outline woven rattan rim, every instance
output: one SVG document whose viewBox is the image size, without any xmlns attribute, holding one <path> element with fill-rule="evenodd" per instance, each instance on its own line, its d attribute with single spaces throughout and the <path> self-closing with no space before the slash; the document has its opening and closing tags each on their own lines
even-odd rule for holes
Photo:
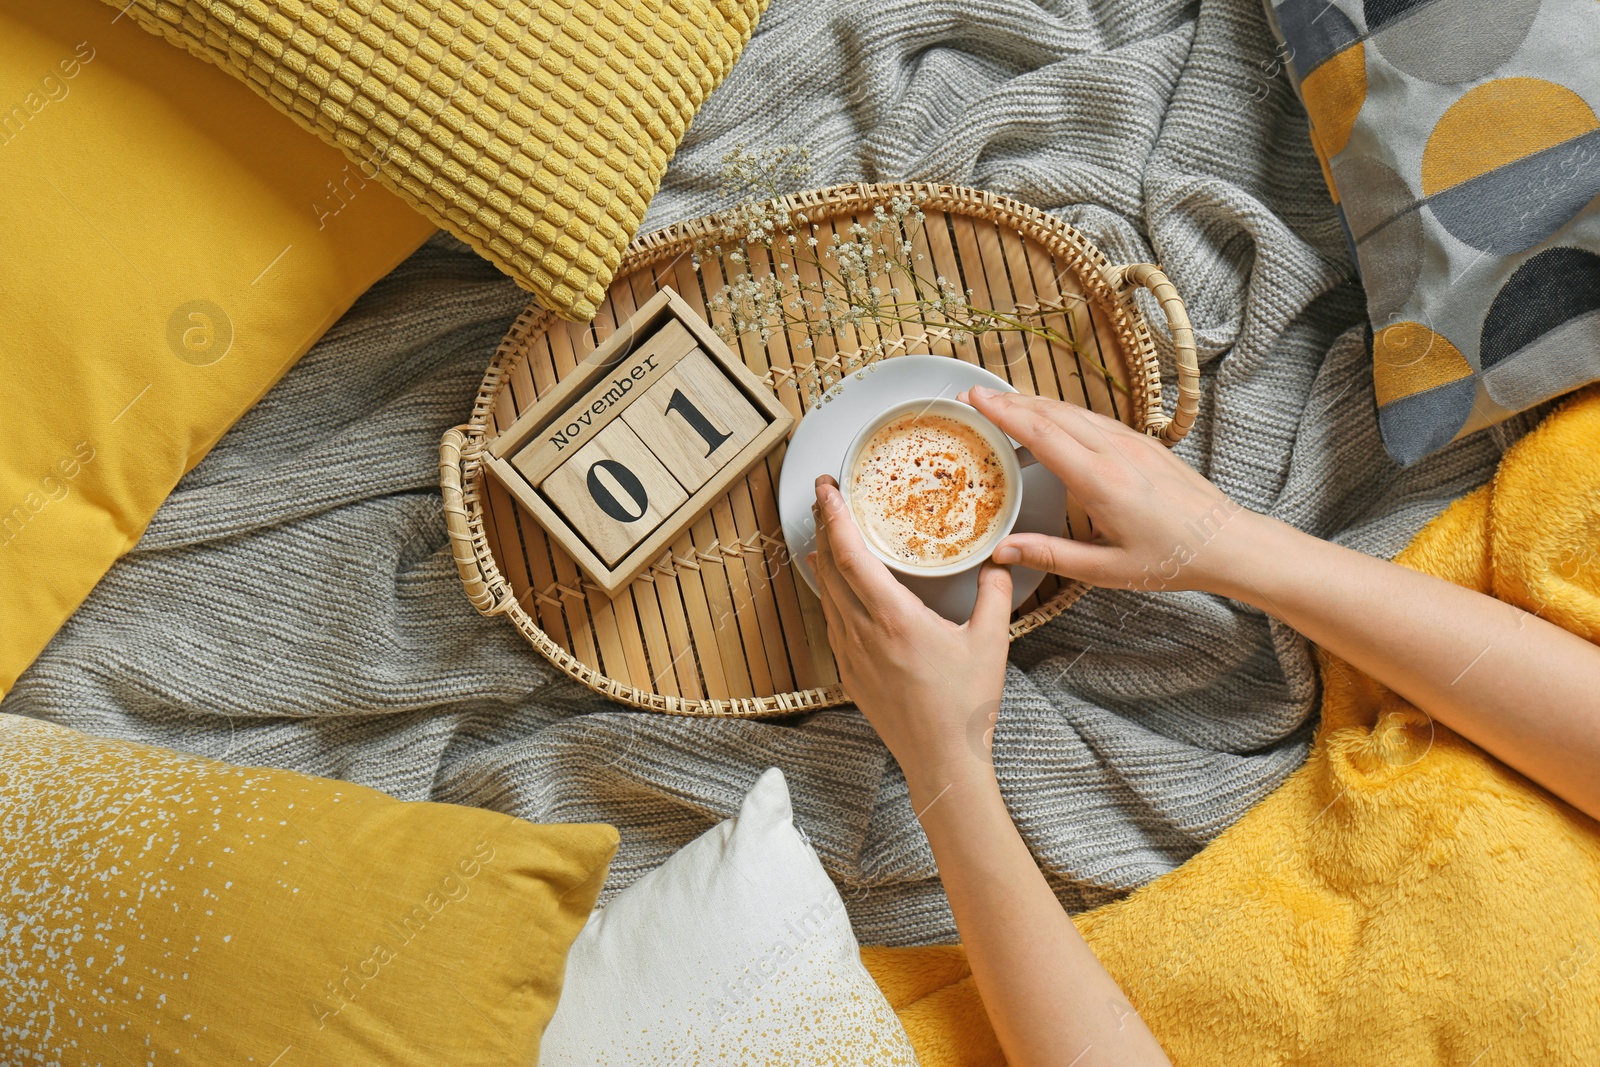
<svg viewBox="0 0 1600 1067">
<path fill-rule="evenodd" d="M 1171 446 L 1189 432 L 1199 408 L 1199 372 L 1192 330 L 1181 297 L 1162 271 L 1151 265 L 1113 266 L 1099 250 L 1068 224 L 1027 204 L 976 189 L 920 184 L 853 184 L 788 196 L 778 203 L 789 210 L 840 214 L 871 209 L 897 195 L 908 195 L 925 209 L 1004 223 L 1070 265 L 1087 298 L 1106 311 L 1127 359 L 1135 425 Z M 529 343 L 559 319 L 549 310 L 531 303 L 510 328 L 486 371 L 467 424 L 448 430 L 441 441 L 439 470 L 446 525 L 458 573 L 469 601 L 484 615 L 505 615 L 534 647 L 560 670 L 605 697 L 643 709 L 678 715 L 751 718 L 787 715 L 838 705 L 848 700 L 839 684 L 748 698 L 690 698 L 652 693 L 613 679 L 573 655 L 549 636 L 521 604 L 490 550 L 481 495 L 484 476 L 478 453 L 489 438 L 490 416 L 511 371 L 527 356 Z M 719 233 L 715 216 L 682 223 L 636 238 L 618 267 L 617 278 L 684 254 L 702 237 Z M 1160 367 L 1152 334 L 1134 296 L 1140 287 L 1149 289 L 1168 319 L 1177 373 L 1177 402 L 1173 416 L 1163 413 Z M 1057 617 L 1087 588 L 1073 582 L 1011 624 L 1012 640 Z M 655 572 L 700 565 L 708 556 L 703 550 L 695 560 L 667 555 L 636 581 L 653 581 Z M 761 545 L 737 543 L 717 547 L 729 556 L 760 549 Z M 558 589 L 556 595 L 582 595 L 582 590 Z"/>
</svg>

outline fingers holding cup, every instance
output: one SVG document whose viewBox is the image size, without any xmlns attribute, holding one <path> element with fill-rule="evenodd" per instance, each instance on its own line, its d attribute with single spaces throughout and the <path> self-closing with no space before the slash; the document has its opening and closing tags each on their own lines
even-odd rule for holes
<svg viewBox="0 0 1600 1067">
<path fill-rule="evenodd" d="M 834 479 L 826 475 L 817 478 L 818 548 L 826 543 L 827 551 L 819 551 L 820 566 L 829 570 L 829 577 L 848 590 L 855 603 L 870 616 L 882 619 L 905 609 L 916 597 L 903 586 L 867 546 Z"/>
</svg>

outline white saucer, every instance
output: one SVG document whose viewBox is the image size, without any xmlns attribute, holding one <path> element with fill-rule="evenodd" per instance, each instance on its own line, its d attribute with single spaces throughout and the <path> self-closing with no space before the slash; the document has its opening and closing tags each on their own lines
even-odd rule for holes
<svg viewBox="0 0 1600 1067">
<path fill-rule="evenodd" d="M 805 559 L 815 548 L 815 529 L 811 508 L 815 500 L 814 479 L 823 474 L 838 476 L 846 449 L 859 429 L 876 413 L 900 401 L 932 396 L 952 397 L 972 386 L 981 385 L 1000 391 L 1016 391 L 1009 383 L 981 367 L 954 358 L 929 355 L 907 355 L 882 360 L 838 383 L 803 417 L 789 440 L 778 486 L 778 506 L 791 561 L 814 592 L 817 588 L 815 576 Z M 1014 531 L 1061 535 L 1065 527 L 1066 489 L 1044 465 L 1036 464 L 1023 469 L 1023 500 Z M 904 578 L 900 579 L 939 615 L 960 623 L 969 618 L 976 598 L 978 567 L 944 578 Z M 1036 590 L 1044 573 L 1015 565 L 1012 569 L 1014 610 Z"/>
</svg>

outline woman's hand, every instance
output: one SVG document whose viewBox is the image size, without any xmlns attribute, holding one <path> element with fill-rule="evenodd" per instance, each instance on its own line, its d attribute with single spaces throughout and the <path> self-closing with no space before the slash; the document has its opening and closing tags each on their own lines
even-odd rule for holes
<svg viewBox="0 0 1600 1067">
<path fill-rule="evenodd" d="M 1099 585 L 1147 591 L 1218 588 L 1236 571 L 1242 559 L 1234 548 L 1236 527 L 1258 517 L 1235 503 L 1160 442 L 1121 423 L 1069 403 L 975 387 L 959 396 L 1032 451 L 1040 462 L 1058 476 L 1089 515 L 1095 540 L 1086 542 L 1039 534 L 1012 534 L 993 553 L 997 564 L 1017 563 Z"/>
<path fill-rule="evenodd" d="M 948 787 L 993 779 L 990 745 L 1003 682 L 1008 645 L 1012 586 L 1008 570 L 989 563 L 980 574 L 977 601 L 970 621 L 959 626 L 933 613 L 868 550 L 834 479 L 825 475 L 816 482 L 817 551 L 809 558 L 817 577 L 831 645 L 846 693 L 860 708 L 901 765 L 919 811 Z"/>
<path fill-rule="evenodd" d="M 1197 589 L 1234 598 L 1275 616 L 1589 815 L 1600 819 L 1600 666 L 1600 649 L 1533 614 L 1448 582 L 1326 542 L 1235 504 L 1154 439 L 1072 404 L 975 388 L 961 397 L 1034 452 L 1080 502 L 1092 521 L 1094 540 L 1088 543 L 1033 534 L 1014 534 L 996 547 L 996 562 L 1025 564 L 1099 585 L 1151 591 Z"/>
<path fill-rule="evenodd" d="M 813 556 L 830 641 L 847 694 L 857 703 L 904 770 L 914 809 L 928 837 L 982 1000 L 1008 1062 L 1016 1067 L 1160 1065 L 1168 1062 L 1154 1038 L 1067 917 L 1022 840 L 1006 808 L 993 769 L 990 748 L 1007 656 L 1012 585 L 1006 568 L 987 563 L 980 574 L 977 601 L 970 622 L 958 626 L 932 612 L 867 549 L 833 478 L 817 479 L 817 551 Z"/>
</svg>

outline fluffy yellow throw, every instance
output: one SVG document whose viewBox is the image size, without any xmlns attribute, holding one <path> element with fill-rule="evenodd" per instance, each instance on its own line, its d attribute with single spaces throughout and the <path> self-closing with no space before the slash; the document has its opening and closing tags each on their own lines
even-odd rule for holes
<svg viewBox="0 0 1600 1067">
<path fill-rule="evenodd" d="M 1600 827 L 1343 662 L 1325 656 L 1323 720 L 1307 764 L 1197 857 L 1123 901 L 1078 917 L 1079 926 L 1177 1064 L 1209 1065 L 1584 1064 L 1600 1063 Z M 1591 388 L 1573 399 L 1505 455 L 1493 483 L 1458 501 L 1418 535 L 1398 562 L 1498 597 L 1600 643 L 1600 390 Z M 863 957 L 903 1019 L 925 1067 L 1003 1064 L 959 947 L 864 950 Z"/>
</svg>

